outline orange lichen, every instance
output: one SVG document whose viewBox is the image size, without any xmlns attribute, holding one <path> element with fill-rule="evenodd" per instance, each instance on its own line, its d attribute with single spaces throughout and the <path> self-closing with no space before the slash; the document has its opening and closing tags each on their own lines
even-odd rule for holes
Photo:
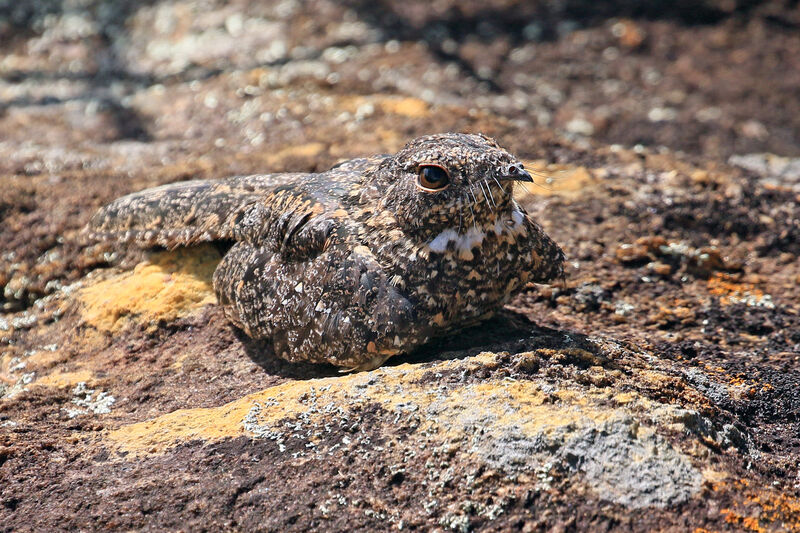
<svg viewBox="0 0 800 533">
<path fill-rule="evenodd" d="M 757 380 L 749 378 L 742 374 L 732 375 L 722 367 L 710 364 L 706 362 L 701 361 L 696 363 L 701 367 L 709 374 L 713 374 L 716 379 L 727 383 L 733 389 L 739 391 L 734 394 L 738 396 L 742 391 L 746 391 L 751 396 L 758 392 L 759 388 L 763 391 L 769 390 L 772 386 L 768 384 L 762 384 Z"/>
<path fill-rule="evenodd" d="M 715 272 L 709 278 L 707 282 L 707 287 L 710 294 L 719 297 L 722 304 L 726 305 L 751 301 L 754 302 L 763 302 L 768 296 L 751 283 L 738 281 L 736 277 L 729 274 L 719 272 Z"/>
<path fill-rule="evenodd" d="M 766 533 L 767 529 L 761 526 L 757 518 L 749 516 L 742 516 L 727 508 L 720 511 L 723 516 L 724 516 L 725 522 L 733 525 L 740 526 L 745 530 L 760 533 Z"/>
<path fill-rule="evenodd" d="M 800 499 L 770 487 L 762 487 L 754 486 L 749 480 L 741 479 L 730 483 L 718 483 L 713 485 L 714 491 L 730 491 L 744 496 L 742 503 L 734 508 L 725 508 L 720 511 L 727 523 L 737 526 L 747 531 L 762 532 L 773 530 L 790 531 L 800 531 Z"/>
</svg>

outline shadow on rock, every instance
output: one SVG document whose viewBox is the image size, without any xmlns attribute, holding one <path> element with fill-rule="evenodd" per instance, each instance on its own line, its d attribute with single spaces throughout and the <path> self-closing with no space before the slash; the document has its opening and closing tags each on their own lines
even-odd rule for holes
<svg viewBox="0 0 800 533">
<path fill-rule="evenodd" d="M 509 310 L 503 310 L 494 317 L 478 325 L 432 341 L 411 353 L 391 358 L 384 366 L 394 366 L 402 364 L 417 364 L 445 360 L 463 359 L 484 352 L 503 352 L 516 353 L 539 349 L 552 350 L 575 350 L 589 353 L 593 356 L 592 361 L 601 356 L 603 350 L 586 336 L 578 333 L 539 326 L 523 315 Z M 267 373 L 291 379 L 313 379 L 341 375 L 340 371 L 333 365 L 289 362 L 275 356 L 270 342 L 252 339 L 236 327 L 230 326 L 248 357 Z M 583 367 L 579 358 L 570 362 Z"/>
<path fill-rule="evenodd" d="M 388 364 L 419 363 L 440 360 L 463 359 L 484 352 L 502 352 L 517 353 L 539 349 L 552 350 L 579 350 L 598 357 L 603 351 L 586 336 L 578 333 L 539 326 L 524 315 L 510 310 L 504 309 L 485 322 L 439 339 L 434 340 L 410 354 L 391 359 Z"/>
<path fill-rule="evenodd" d="M 329 377 L 339 375 L 338 369 L 332 365 L 305 363 L 294 363 L 286 361 L 275 356 L 273 348 L 270 342 L 263 340 L 255 340 L 247 336 L 245 332 L 231 325 L 231 329 L 249 358 L 263 369 L 266 373 L 280 376 L 285 378 L 302 380 Z"/>
</svg>

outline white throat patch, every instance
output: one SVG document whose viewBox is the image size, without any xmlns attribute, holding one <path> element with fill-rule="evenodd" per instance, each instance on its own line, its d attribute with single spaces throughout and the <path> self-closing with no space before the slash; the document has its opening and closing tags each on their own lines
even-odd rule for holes
<svg viewBox="0 0 800 533">
<path fill-rule="evenodd" d="M 454 243 L 452 249 L 460 259 L 468 261 L 474 258 L 472 249 L 481 245 L 487 235 L 486 228 L 477 228 L 473 226 L 467 229 L 466 233 L 461 234 L 456 229 L 450 228 L 444 230 L 431 240 L 427 246 L 432 253 L 442 254 L 447 253 L 450 243 Z M 493 231 L 499 237 L 502 233 L 507 233 L 515 237 L 525 232 L 524 213 L 518 209 L 513 209 L 509 218 L 499 217 L 493 225 L 488 227 L 488 231 Z"/>
<path fill-rule="evenodd" d="M 487 234 L 482 230 L 472 227 L 464 234 L 459 234 L 455 229 L 446 229 L 436 236 L 428 245 L 429 249 L 433 252 L 441 254 L 446 252 L 450 242 L 454 242 L 454 249 L 459 255 L 470 254 L 473 247 L 480 246 Z"/>
</svg>

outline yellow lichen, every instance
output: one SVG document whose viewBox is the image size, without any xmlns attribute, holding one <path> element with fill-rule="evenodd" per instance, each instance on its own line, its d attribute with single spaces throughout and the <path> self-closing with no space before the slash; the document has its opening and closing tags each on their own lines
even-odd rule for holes
<svg viewBox="0 0 800 533">
<path fill-rule="evenodd" d="M 211 441 L 248 434 L 245 419 L 262 428 L 279 428 L 281 422 L 306 413 L 323 426 L 327 421 L 323 412 L 313 407 L 318 394 L 327 403 L 348 412 L 367 404 L 378 404 L 384 410 L 401 414 L 410 403 L 416 404 L 421 412 L 437 412 L 438 422 L 426 418 L 422 423 L 425 430 L 438 434 L 444 439 L 464 436 L 469 419 L 493 420 L 492 428 L 518 428 L 527 434 L 542 433 L 600 423 L 620 415 L 621 411 L 603 406 L 613 396 L 610 391 L 583 392 L 563 389 L 553 393 L 545 393 L 535 382 L 492 379 L 449 389 L 431 387 L 423 377 L 455 370 L 469 372 L 498 365 L 497 355 L 484 353 L 466 360 L 444 361 L 431 367 L 407 364 L 381 368 L 371 372 L 335 377 L 289 382 L 251 394 L 220 407 L 179 410 L 148 421 L 124 426 L 107 434 L 110 447 L 133 453 L 160 453 L 181 442 L 196 439 Z"/>
<path fill-rule="evenodd" d="M 241 398 L 225 405 L 213 408 L 182 409 L 159 417 L 155 419 L 122 427 L 109 433 L 108 438 L 123 450 L 130 452 L 142 452 L 157 453 L 179 442 L 192 439 L 202 439 L 208 441 L 244 434 L 243 419 L 255 403 L 275 403 L 264 411 L 259 419 L 260 424 L 273 423 L 302 411 L 303 407 L 301 398 L 314 389 L 326 388 L 326 394 L 333 397 L 342 390 L 363 379 L 362 373 L 348 376 L 285 383 Z M 376 373 L 384 372 L 380 368 Z"/>
<path fill-rule="evenodd" d="M 625 393 L 620 393 L 615 395 L 613 399 L 614 399 L 616 403 L 624 405 L 630 403 L 636 399 L 636 396 L 628 392 L 623 392 Z"/>
<path fill-rule="evenodd" d="M 81 290 L 78 296 L 84 321 L 98 330 L 108 332 L 117 332 L 132 321 L 154 329 L 159 321 L 169 322 L 187 315 L 205 305 L 216 302 L 211 283 L 211 277 L 221 256 L 211 245 L 194 248 L 153 254 L 148 261 L 141 263 L 131 272 L 127 272 L 89 286 Z"/>
<path fill-rule="evenodd" d="M 411 118 L 420 118 L 428 116 L 430 113 L 428 104 L 421 99 L 410 97 L 405 98 L 389 98 L 381 100 L 379 104 L 382 110 L 386 113 L 399 115 Z"/>
<path fill-rule="evenodd" d="M 430 115 L 430 105 L 422 99 L 411 97 L 372 95 L 368 96 L 360 95 L 343 95 L 329 101 L 328 110 L 338 112 L 345 111 L 352 114 L 365 116 L 374 113 L 376 109 L 386 114 L 397 115 L 410 118 L 423 118 Z M 378 127 L 377 132 L 379 137 L 390 136 L 394 141 L 399 135 L 395 130 L 388 130 Z M 400 145 L 404 144 L 407 139 L 403 139 Z"/>
<path fill-rule="evenodd" d="M 571 426 L 575 427 L 605 422 L 618 414 L 615 410 L 595 407 L 596 399 L 582 392 L 560 390 L 553 395 L 545 394 L 535 382 L 511 382 L 490 380 L 486 382 L 454 389 L 444 398 L 438 398 L 435 392 L 428 393 L 428 403 L 440 402 L 439 410 L 448 418 L 440 421 L 439 428 L 446 438 L 455 438 L 463 435 L 466 419 L 492 420 L 492 428 L 516 427 L 524 435 L 548 434 Z M 552 396 L 559 401 L 553 403 Z"/>
<path fill-rule="evenodd" d="M 316 156 L 323 152 L 326 148 L 326 144 L 316 142 L 309 143 L 288 147 L 271 154 L 266 154 L 265 159 L 268 166 L 276 166 L 281 163 L 286 159 L 291 158 L 311 158 Z"/>
<path fill-rule="evenodd" d="M 708 467 L 702 471 L 703 477 L 704 480 L 711 483 L 718 483 L 723 481 L 727 479 L 729 475 L 727 472 L 713 469 Z"/>
<path fill-rule="evenodd" d="M 73 387 L 79 383 L 84 382 L 88 385 L 94 384 L 95 378 L 94 374 L 87 369 L 70 372 L 57 372 L 47 375 L 35 380 L 32 384 L 42 386 L 58 388 L 69 387 Z"/>
</svg>

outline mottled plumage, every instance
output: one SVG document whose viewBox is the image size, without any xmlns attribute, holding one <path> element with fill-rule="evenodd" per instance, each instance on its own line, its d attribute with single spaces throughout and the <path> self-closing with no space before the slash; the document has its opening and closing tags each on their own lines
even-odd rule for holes
<svg viewBox="0 0 800 533">
<path fill-rule="evenodd" d="M 216 269 L 213 285 L 229 319 L 252 337 L 272 340 L 276 354 L 290 361 L 328 362 L 343 368 L 373 369 L 393 355 L 409 351 L 432 338 L 478 322 L 492 315 L 529 281 L 541 282 L 562 275 L 563 252 L 512 198 L 513 181 L 532 181 L 520 162 L 484 135 L 443 134 L 416 138 L 396 154 L 347 161 L 319 174 L 273 174 L 171 184 L 122 197 L 97 213 L 88 226 L 91 236 L 170 248 L 206 241 L 227 240 L 235 242 Z"/>
</svg>

